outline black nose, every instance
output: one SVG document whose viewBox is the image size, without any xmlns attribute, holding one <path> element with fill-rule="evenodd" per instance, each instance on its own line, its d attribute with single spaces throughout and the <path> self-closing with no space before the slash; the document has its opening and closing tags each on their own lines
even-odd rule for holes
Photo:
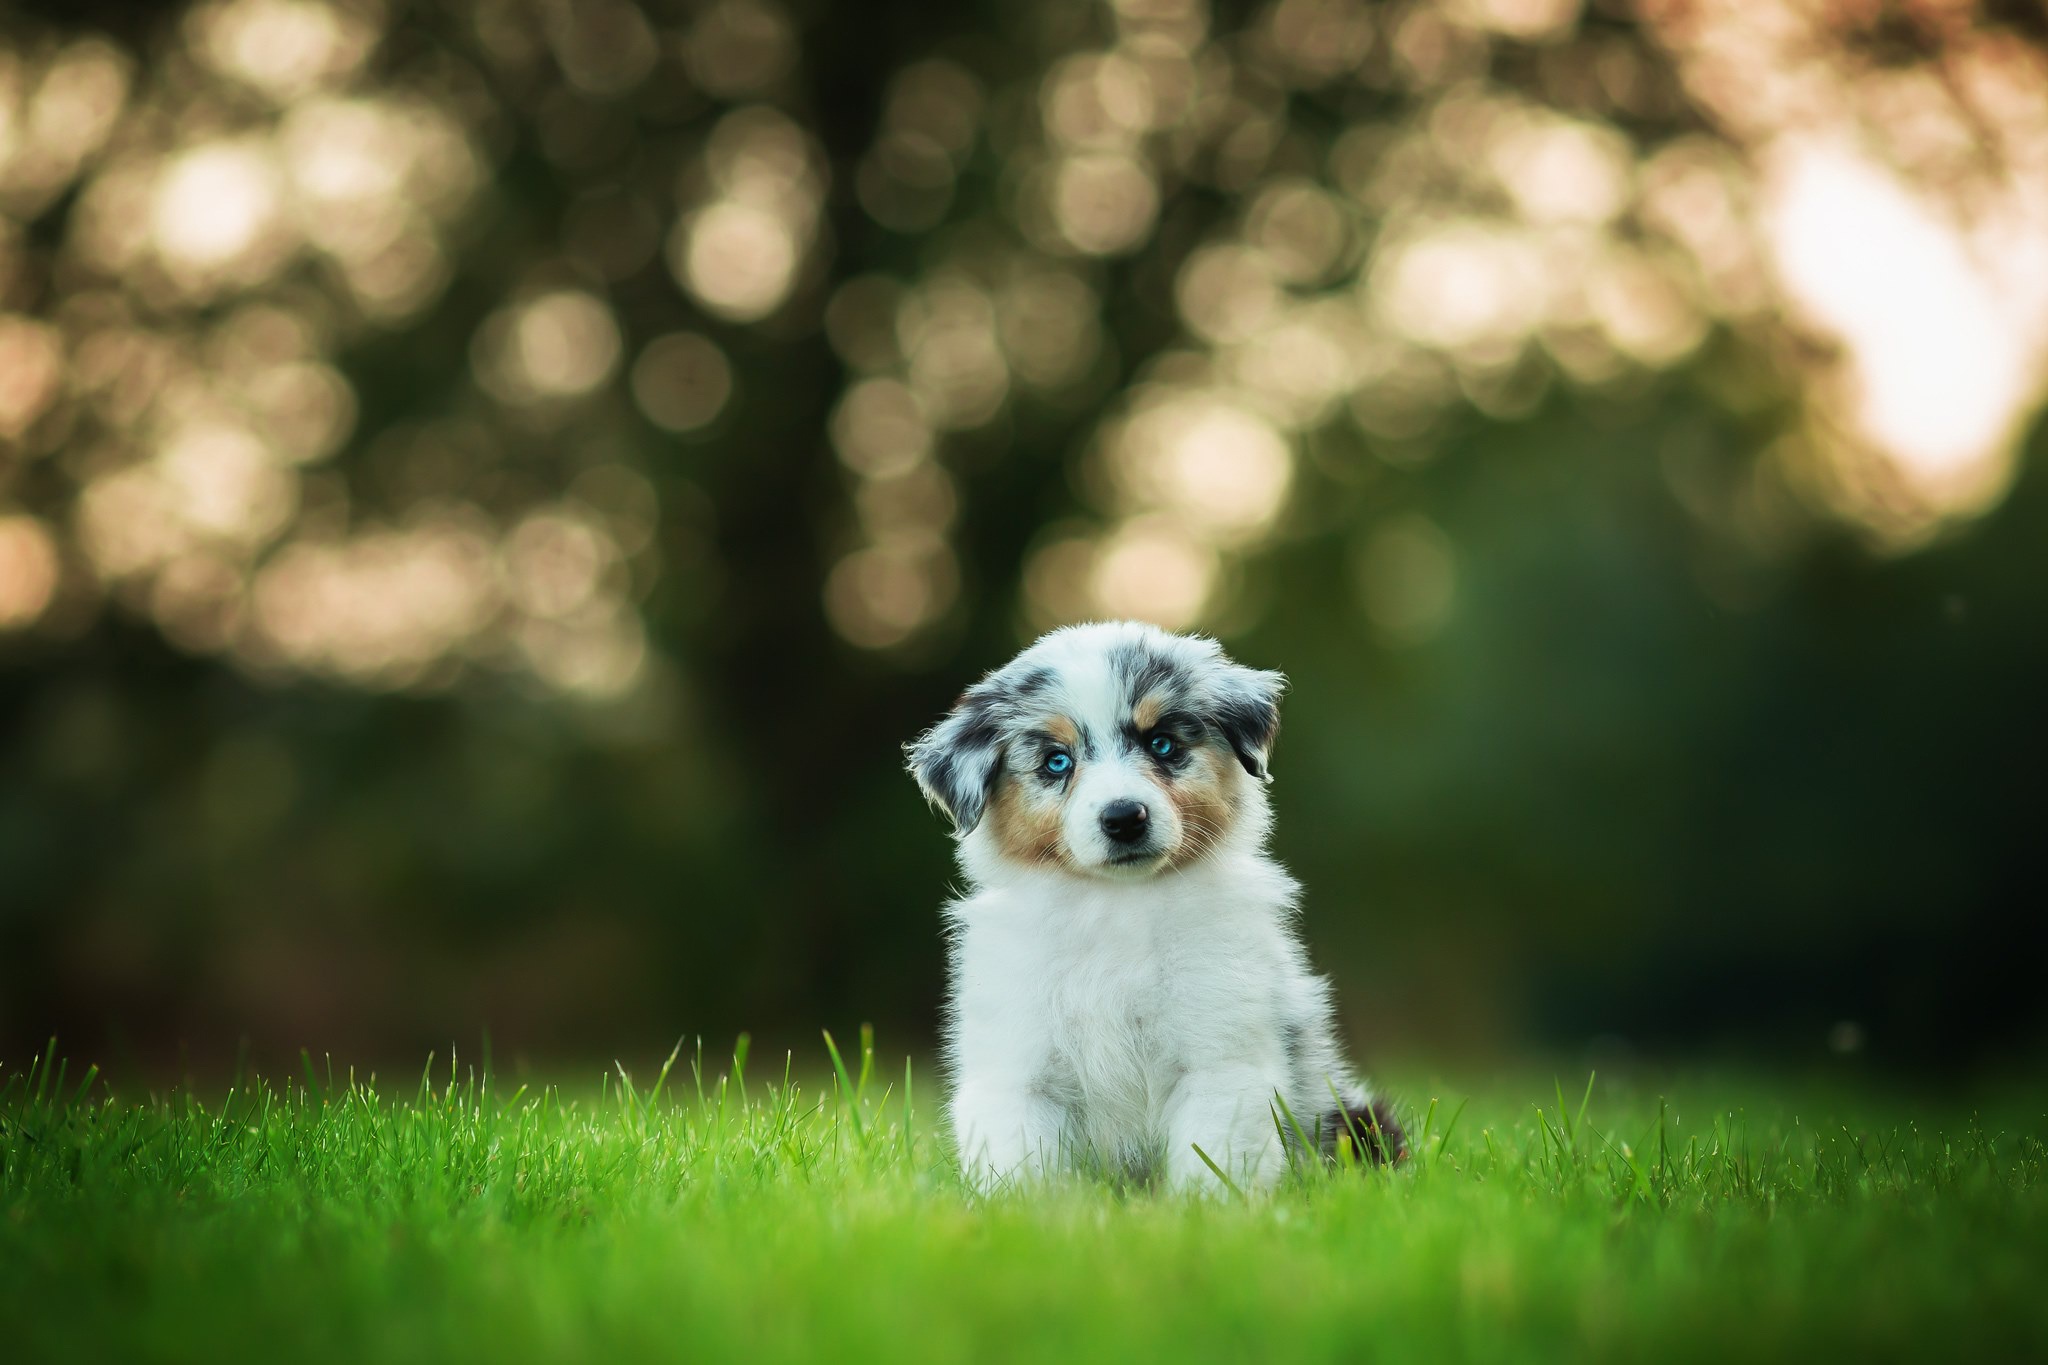
<svg viewBox="0 0 2048 1365">
<path fill-rule="evenodd" d="M 1103 810 L 1101 816 L 1102 828 L 1111 840 L 1125 844 L 1134 843 L 1144 838 L 1148 831 L 1149 812 L 1143 804 L 1128 799 L 1109 804 Z"/>
</svg>

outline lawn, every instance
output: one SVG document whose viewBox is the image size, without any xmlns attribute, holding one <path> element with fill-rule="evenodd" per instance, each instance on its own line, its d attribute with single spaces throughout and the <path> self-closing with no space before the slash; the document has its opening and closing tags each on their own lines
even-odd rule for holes
<svg viewBox="0 0 2048 1365">
<path fill-rule="evenodd" d="M 795 1082 L 779 1057 L 770 1077 L 684 1056 L 667 1073 L 537 1090 L 443 1061 L 400 1085 L 310 1063 L 286 1085 L 244 1081 L 212 1097 L 123 1095 L 49 1057 L 0 1074 L 0 1356 L 11 1360 L 1060 1360 L 1672 1360 L 2048 1358 L 2048 1098 L 2019 1088 L 1940 1103 L 1879 1090 L 1683 1077 L 1660 1085 L 1498 1080 L 1466 1098 L 1419 1082 L 1408 1093 L 1414 1156 L 1400 1171 L 1308 1170 L 1275 1194 L 1187 1198 L 1081 1182 L 982 1200 L 960 1186 L 930 1121 L 934 1088 L 856 1047 L 822 1085 Z"/>
</svg>

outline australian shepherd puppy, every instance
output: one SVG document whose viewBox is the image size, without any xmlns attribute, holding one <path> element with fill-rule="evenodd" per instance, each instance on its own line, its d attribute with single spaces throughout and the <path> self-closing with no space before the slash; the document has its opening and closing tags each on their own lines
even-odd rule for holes
<svg viewBox="0 0 2048 1365">
<path fill-rule="evenodd" d="M 969 688 L 949 715 L 907 748 L 910 769 L 928 799 L 950 816 L 971 893 L 945 906 L 952 958 L 947 1047 L 952 1076 L 951 1125 L 964 1171 L 982 1188 L 1071 1167 L 1185 1187 L 1215 1183 L 1209 1161 L 1239 1184 L 1270 1185 L 1296 1155 L 1332 1156 L 1341 1143 L 1366 1161 L 1400 1160 L 1405 1146 L 1390 1109 L 1350 1071 L 1335 1033 L 1328 981 L 1312 972 L 1294 927 L 1299 887 L 1265 849 L 1272 816 L 1265 791 L 1284 678 L 1233 663 L 1214 642 L 1129 622 L 1060 628 Z"/>
</svg>

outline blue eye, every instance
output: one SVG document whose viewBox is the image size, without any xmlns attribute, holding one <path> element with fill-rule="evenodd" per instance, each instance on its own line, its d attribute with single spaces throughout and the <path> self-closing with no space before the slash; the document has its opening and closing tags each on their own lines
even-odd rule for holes
<svg viewBox="0 0 2048 1365">
<path fill-rule="evenodd" d="M 1165 735 L 1155 735 L 1149 742 L 1148 747 L 1153 754 L 1163 758 L 1174 752 L 1175 746 L 1173 740 Z"/>
<path fill-rule="evenodd" d="M 1073 766 L 1073 760 L 1069 754 L 1062 752 L 1055 752 L 1046 758 L 1043 765 L 1044 770 L 1048 773 L 1056 776 L 1066 774 Z"/>
</svg>

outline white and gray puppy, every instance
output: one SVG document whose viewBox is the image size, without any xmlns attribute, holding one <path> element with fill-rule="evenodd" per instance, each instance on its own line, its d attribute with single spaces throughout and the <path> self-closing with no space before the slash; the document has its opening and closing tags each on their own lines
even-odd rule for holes
<svg viewBox="0 0 2048 1365">
<path fill-rule="evenodd" d="M 1343 1142 L 1365 1160 L 1399 1160 L 1405 1149 L 1391 1111 L 1350 1072 L 1334 1030 L 1328 981 L 1312 973 L 1293 926 L 1299 886 L 1265 849 L 1272 818 L 1265 791 L 1284 677 L 1234 664 L 1213 641 L 1125 621 L 1060 628 L 964 692 L 952 713 L 907 748 L 910 769 L 928 799 L 950 815 L 971 893 L 946 905 L 952 964 L 947 1044 L 953 1090 L 949 1114 L 963 1169 L 982 1188 L 1071 1166 L 1186 1188 L 1214 1182 L 1203 1153 L 1241 1183 L 1272 1184 L 1304 1139 L 1327 1157 Z"/>
</svg>

